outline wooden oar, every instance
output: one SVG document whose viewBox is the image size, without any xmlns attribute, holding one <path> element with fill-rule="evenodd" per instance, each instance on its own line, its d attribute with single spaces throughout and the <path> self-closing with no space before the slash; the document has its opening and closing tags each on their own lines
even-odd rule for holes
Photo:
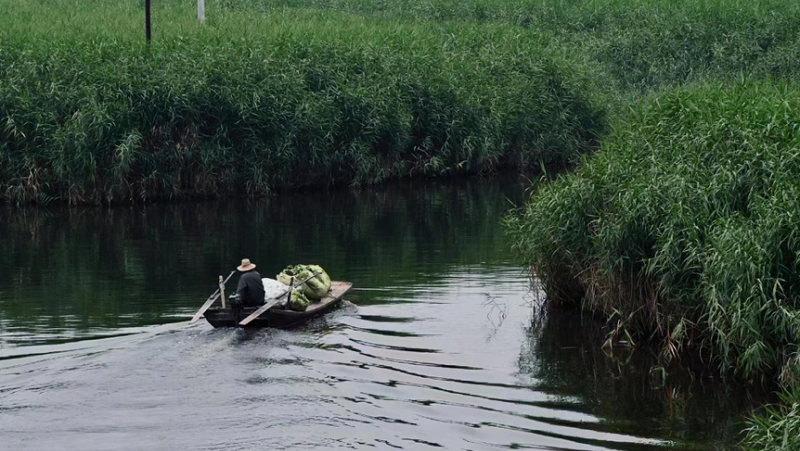
<svg viewBox="0 0 800 451">
<path fill-rule="evenodd" d="M 203 305 L 199 311 L 195 314 L 190 323 L 196 322 L 205 312 L 220 296 L 221 291 L 219 287 L 216 292 L 212 294 L 209 298 Z M 220 287 L 223 287 L 225 283 L 229 280 L 236 271 L 232 271 L 226 279 L 220 283 Z"/>
<path fill-rule="evenodd" d="M 321 272 L 316 272 L 310 277 L 305 280 L 299 284 L 295 286 L 290 285 L 287 291 L 277 296 L 261 307 L 254 312 L 239 323 L 240 326 L 244 326 L 248 324 L 257 318 L 262 314 L 270 309 L 280 302 L 280 299 L 288 294 L 290 294 L 294 289 L 299 287 L 321 274 Z"/>
</svg>

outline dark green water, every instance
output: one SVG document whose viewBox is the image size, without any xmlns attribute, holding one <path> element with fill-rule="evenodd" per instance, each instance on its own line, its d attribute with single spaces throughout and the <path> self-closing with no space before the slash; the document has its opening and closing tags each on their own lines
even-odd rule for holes
<svg viewBox="0 0 800 451">
<path fill-rule="evenodd" d="M 702 375 L 672 374 L 664 383 L 650 371 L 655 362 L 649 351 L 603 353 L 603 331 L 592 321 L 568 313 L 535 312 L 528 278 L 515 264 L 498 223 L 510 201 L 523 198 L 523 185 L 514 179 L 401 184 L 378 189 L 289 196 L 253 202 L 235 201 L 97 209 L 4 209 L 0 217 L 0 449 L 28 450 L 251 449 L 432 449 L 535 449 L 590 450 L 729 449 L 749 405 L 748 396 Z M 264 277 L 272 277 L 287 263 L 321 263 L 335 280 L 350 280 L 358 287 L 340 309 L 300 329 L 285 331 L 214 330 L 204 321 L 190 326 L 187 320 L 215 288 L 217 274 L 227 274 L 243 256 L 253 259 Z"/>
</svg>

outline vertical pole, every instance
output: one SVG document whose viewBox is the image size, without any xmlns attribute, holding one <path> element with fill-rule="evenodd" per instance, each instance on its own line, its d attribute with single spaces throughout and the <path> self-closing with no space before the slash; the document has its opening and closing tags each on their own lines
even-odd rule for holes
<svg viewBox="0 0 800 451">
<path fill-rule="evenodd" d="M 219 285 L 220 293 L 222 304 L 222 308 L 226 308 L 226 300 L 224 288 L 225 287 L 224 282 L 222 275 L 220 275 L 219 278 Z"/>
<path fill-rule="evenodd" d="M 197 10 L 198 18 L 202 24 L 205 22 L 205 0 L 197 0 Z"/>
<path fill-rule="evenodd" d="M 151 38 L 151 0 L 145 0 L 145 24 L 146 40 L 149 45 Z"/>
<path fill-rule="evenodd" d="M 294 286 L 295 279 L 296 278 L 292 277 L 290 282 L 289 291 L 286 304 L 287 308 L 291 308 L 291 303 L 292 293 Z"/>
</svg>

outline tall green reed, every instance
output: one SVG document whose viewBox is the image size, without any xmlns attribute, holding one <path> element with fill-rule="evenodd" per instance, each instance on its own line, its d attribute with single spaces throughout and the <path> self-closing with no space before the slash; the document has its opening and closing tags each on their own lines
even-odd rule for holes
<svg viewBox="0 0 800 451">
<path fill-rule="evenodd" d="M 763 0 L 755 2 L 742 0 L 687 0 L 665 1 L 627 0 L 464 0 L 401 0 L 391 1 L 367 0 L 221 0 L 216 6 L 221 12 L 245 9 L 267 11 L 306 9 L 343 11 L 364 16 L 415 21 L 499 23 L 522 28 L 551 32 L 602 65 L 625 90 L 636 93 L 658 87 L 676 85 L 709 77 L 728 77 L 744 72 L 761 76 L 793 76 L 799 73 L 800 3 L 781 0 Z"/>
<path fill-rule="evenodd" d="M 729 87 L 720 84 L 680 89 L 654 96 L 632 111 L 627 125 L 614 131 L 597 154 L 573 174 L 543 186 L 519 213 L 506 221 L 518 249 L 540 278 L 549 297 L 555 302 L 578 302 L 590 309 L 623 319 L 626 327 L 645 341 L 655 335 L 664 340 L 665 358 L 675 357 L 688 348 L 708 352 L 721 367 L 747 380 L 779 380 L 788 384 L 800 377 L 800 306 L 797 299 L 800 275 L 800 216 L 800 137 L 795 127 L 800 120 L 800 91 L 794 83 L 745 81 Z"/>
<path fill-rule="evenodd" d="M 336 184 L 370 183 L 393 177 L 489 172 L 503 168 L 573 161 L 593 144 L 604 123 L 604 108 L 592 83 L 548 36 L 495 25 L 419 25 L 373 20 L 330 12 L 283 12 L 254 17 L 249 11 L 231 11 L 203 26 L 179 6 L 168 4 L 154 11 L 154 42 L 145 46 L 133 3 L 91 2 L 76 4 L 66 2 L 49 10 L 35 3 L 12 7 L 0 36 L 3 83 L 0 87 L 0 110 L 4 124 L 0 150 L 0 197 L 19 202 L 65 199 L 74 202 L 106 202 L 189 196 L 258 195 L 277 189 Z M 28 21 L 41 9 L 42 17 Z"/>
<path fill-rule="evenodd" d="M 790 389 L 780 394 L 781 403 L 776 405 L 770 405 L 763 408 L 750 419 L 749 426 L 746 430 L 747 434 L 742 444 L 745 451 L 792 451 L 800 448 L 800 404 L 800 389 Z"/>
</svg>

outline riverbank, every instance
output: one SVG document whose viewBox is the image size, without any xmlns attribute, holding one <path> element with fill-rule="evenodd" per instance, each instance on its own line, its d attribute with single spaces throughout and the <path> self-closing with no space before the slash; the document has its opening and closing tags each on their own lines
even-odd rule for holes
<svg viewBox="0 0 800 451">
<path fill-rule="evenodd" d="M 0 57 L 0 109 L 5 117 L 0 152 L 0 198 L 13 202 L 109 203 L 187 197 L 260 196 L 275 190 L 339 184 L 369 184 L 392 178 L 482 173 L 547 164 L 569 164 L 593 146 L 604 124 L 605 108 L 592 97 L 598 94 L 575 60 L 568 59 L 555 40 L 538 33 L 521 33 L 507 26 L 475 23 L 414 24 L 388 20 L 372 20 L 339 12 L 291 11 L 256 14 L 249 10 L 225 12 L 224 19 L 203 25 L 173 2 L 154 10 L 155 37 L 150 47 L 144 43 L 137 2 L 114 4 L 99 0 L 73 5 L 67 1 L 46 7 L 30 3 L 5 5 Z"/>
<path fill-rule="evenodd" d="M 668 368 L 682 357 L 701 354 L 716 369 L 745 383 L 787 390 L 783 405 L 764 412 L 752 422 L 745 444 L 748 449 L 792 449 L 800 427 L 797 422 L 800 327 L 796 294 L 799 288 L 796 240 L 795 204 L 797 169 L 793 162 L 798 146 L 794 109 L 797 97 L 796 30 L 799 25 L 797 6 L 788 2 L 741 3 L 720 1 L 651 5 L 629 2 L 586 2 L 574 7 L 570 31 L 563 34 L 585 37 L 584 45 L 620 86 L 620 97 L 632 103 L 631 112 L 610 118 L 614 130 L 602 139 L 601 149 L 574 174 L 542 186 L 523 209 L 507 223 L 521 255 L 542 283 L 550 303 L 582 307 L 609 319 L 609 342 L 648 343 L 661 350 L 661 366 Z M 777 28 L 767 23 L 778 17 L 788 20 Z"/>
<path fill-rule="evenodd" d="M 751 383 L 779 383 L 785 387 L 796 387 L 800 374 L 800 311 L 796 296 L 800 286 L 800 244 L 798 240 L 800 201 L 800 161 L 797 157 L 800 140 L 795 124 L 800 123 L 800 91 L 795 83 L 745 80 L 732 86 L 716 84 L 678 89 L 650 97 L 631 112 L 626 125 L 612 132 L 597 154 L 573 174 L 541 187 L 521 211 L 506 221 L 519 251 L 534 270 L 551 302 L 577 305 L 614 320 L 613 340 L 659 341 L 665 365 L 687 353 L 702 353 L 724 372 Z"/>
<path fill-rule="evenodd" d="M 609 128 L 623 120 L 626 107 L 648 91 L 711 79 L 731 79 L 743 73 L 764 77 L 795 77 L 800 59 L 800 6 L 782 0 L 754 3 L 728 0 L 655 5 L 637 0 L 573 2 L 521 0 L 468 1 L 420 0 L 383 3 L 370 0 L 282 1 L 239 0 L 209 3 L 206 24 L 199 24 L 190 5 L 172 1 L 153 5 L 153 44 L 144 45 L 141 5 L 134 1 L 60 1 L 43 4 L 1 1 L 0 104 L 4 124 L 0 133 L 0 201 L 25 202 L 115 203 L 198 197 L 258 196 L 298 188 L 372 184 L 395 178 L 485 173 L 549 165 L 568 168 L 593 149 Z"/>
<path fill-rule="evenodd" d="M 573 174 L 540 189 L 520 218 L 510 219 L 518 250 L 527 256 L 553 301 L 566 302 L 582 299 L 584 307 L 624 318 L 632 330 L 669 337 L 678 347 L 703 344 L 692 340 L 694 329 L 711 335 L 720 364 L 747 379 L 763 377 L 768 370 L 789 380 L 799 375 L 794 358 L 800 323 L 795 318 L 794 290 L 798 290 L 798 219 L 794 213 L 800 209 L 800 160 L 793 157 L 799 137 L 790 131 L 800 120 L 800 94 L 795 85 L 766 82 L 744 82 L 733 87 L 708 86 L 678 90 L 654 97 L 631 113 L 628 127 L 613 132 L 596 157 Z"/>
</svg>

